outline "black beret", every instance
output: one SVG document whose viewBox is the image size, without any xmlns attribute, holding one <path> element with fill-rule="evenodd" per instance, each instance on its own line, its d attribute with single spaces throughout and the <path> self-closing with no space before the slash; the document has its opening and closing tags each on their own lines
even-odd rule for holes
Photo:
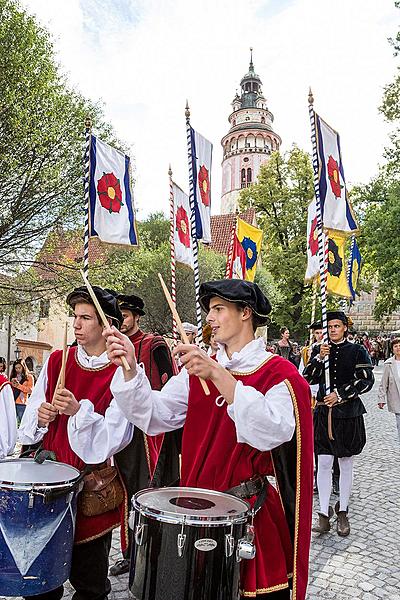
<svg viewBox="0 0 400 600">
<path fill-rule="evenodd" d="M 92 287 L 98 301 L 106 316 L 112 320 L 113 325 L 120 329 L 123 322 L 123 317 L 116 298 L 106 290 L 98 286 L 94 285 Z M 66 302 L 70 307 L 76 298 L 83 298 L 90 304 L 94 305 L 92 299 L 86 286 L 82 286 L 74 289 L 67 297 Z"/>
<path fill-rule="evenodd" d="M 314 321 L 309 327 L 309 329 L 313 331 L 318 329 L 322 329 L 323 328 L 322 323 L 321 321 Z"/>
<path fill-rule="evenodd" d="M 258 318 L 259 324 L 262 325 L 268 322 L 267 316 L 271 311 L 271 306 L 268 300 L 257 285 L 253 282 L 236 279 L 222 279 L 201 284 L 199 292 L 199 300 L 200 304 L 205 311 L 209 311 L 209 302 L 212 297 L 219 297 L 229 302 L 233 302 L 249 306 L 253 312 Z"/>
<path fill-rule="evenodd" d="M 120 309 L 129 310 L 133 313 L 137 314 L 141 316 L 145 315 L 144 307 L 144 303 L 142 299 L 136 295 L 132 295 L 118 294 L 117 298 Z"/>
<path fill-rule="evenodd" d="M 348 319 L 344 312 L 342 311 L 328 311 L 327 314 L 327 320 L 328 322 L 332 320 L 338 320 L 343 321 L 344 325 L 348 326 Z"/>
</svg>

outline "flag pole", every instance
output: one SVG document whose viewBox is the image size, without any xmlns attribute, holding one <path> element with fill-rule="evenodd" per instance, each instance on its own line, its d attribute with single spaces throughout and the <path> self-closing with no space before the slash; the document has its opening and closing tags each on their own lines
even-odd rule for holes
<svg viewBox="0 0 400 600">
<path fill-rule="evenodd" d="M 312 305 L 311 316 L 311 325 L 314 323 L 315 319 L 316 311 L 317 291 L 317 280 L 318 279 L 314 278 L 313 283 Z M 310 328 L 309 344 L 311 347 L 313 340 L 313 332 Z"/>
<path fill-rule="evenodd" d="M 192 158 L 193 154 L 191 129 L 190 120 L 190 113 L 188 101 L 186 101 L 185 113 L 186 121 L 187 148 L 188 156 L 189 182 L 189 198 L 191 213 L 191 233 L 193 248 L 193 266 L 194 276 L 195 296 L 196 314 L 197 336 L 197 342 L 202 339 L 202 320 L 201 307 L 199 301 L 199 290 L 200 286 L 199 275 L 198 250 L 198 242 L 196 234 L 195 201 L 195 195 L 196 191 L 195 187 L 195 183 L 193 179 L 193 169 Z"/>
<path fill-rule="evenodd" d="M 349 287 L 350 289 L 350 276 L 352 265 L 352 261 L 355 243 L 355 235 L 353 234 L 351 238 L 350 253 L 350 254 L 347 265 L 347 279 Z M 350 297 L 352 298 L 349 298 L 349 306 L 348 308 L 350 309 L 354 301 L 354 297 Z M 355 293 L 356 289 L 355 291 L 352 284 L 351 286 L 351 290 L 352 288 Z"/>
<path fill-rule="evenodd" d="M 83 268 L 83 272 L 87 278 L 89 274 L 89 188 L 90 166 L 90 153 L 91 131 L 92 124 L 90 116 L 87 116 L 85 120 L 85 142 L 84 165 L 84 191 L 85 211 L 84 238 Z"/>
<path fill-rule="evenodd" d="M 316 202 L 317 225 L 318 235 L 318 251 L 320 271 L 320 291 L 323 333 L 323 340 L 324 344 L 329 343 L 327 321 L 327 245 L 323 229 L 321 206 L 319 188 L 319 168 L 317 148 L 315 112 L 313 107 L 314 98 L 310 87 L 308 97 L 308 105 L 311 130 L 312 152 L 312 158 L 314 177 L 314 187 Z M 326 396 L 330 393 L 329 357 L 327 355 L 324 360 Z"/>
<path fill-rule="evenodd" d="M 172 173 L 171 165 L 169 165 L 168 175 L 169 177 L 170 199 L 170 247 L 171 269 L 171 296 L 174 307 L 176 308 L 176 265 L 174 235 L 175 227 L 174 218 L 175 220 L 174 199 Z M 178 340 L 178 332 L 176 320 L 172 316 L 173 332 L 173 339 L 175 345 Z"/>
<path fill-rule="evenodd" d="M 228 254 L 226 267 L 225 278 L 229 278 L 229 275 L 232 270 L 233 251 L 234 245 L 234 241 L 237 224 L 237 216 L 235 216 L 234 224 L 231 231 L 230 243 L 229 246 Z"/>
</svg>

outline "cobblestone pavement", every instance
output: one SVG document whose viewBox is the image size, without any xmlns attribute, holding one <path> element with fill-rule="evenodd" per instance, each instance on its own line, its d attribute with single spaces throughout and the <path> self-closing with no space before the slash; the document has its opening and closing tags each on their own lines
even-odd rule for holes
<svg viewBox="0 0 400 600">
<path fill-rule="evenodd" d="M 366 416 L 367 444 L 362 454 L 355 459 L 355 474 L 353 491 L 350 503 L 349 517 L 351 525 L 351 534 L 347 539 L 337 536 L 334 522 L 331 533 L 324 535 L 312 534 L 309 586 L 307 600 L 324 599 L 350 600 L 356 598 L 364 600 L 378 600 L 383 599 L 400 600 L 400 473 L 399 468 L 400 452 L 394 416 L 377 408 L 377 390 L 383 370 L 381 366 L 375 369 L 376 382 L 372 391 L 362 397 L 368 411 Z M 110 600 L 128 599 L 128 574 L 118 577 L 111 577 L 112 589 Z M 114 535 L 110 559 L 111 565 L 120 557 L 117 531 Z M 71 599 L 73 591 L 67 582 L 64 598 Z M 332 506 L 338 497 L 332 496 Z M 317 510 L 317 498 L 314 506 Z"/>
</svg>

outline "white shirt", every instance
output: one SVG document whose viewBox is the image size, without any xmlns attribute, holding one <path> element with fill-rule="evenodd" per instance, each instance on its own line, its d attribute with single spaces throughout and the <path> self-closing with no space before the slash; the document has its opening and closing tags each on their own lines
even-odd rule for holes
<svg viewBox="0 0 400 600">
<path fill-rule="evenodd" d="M 5 384 L 0 392 L 0 459 L 2 459 L 9 455 L 13 452 L 15 446 L 17 434 L 16 415 L 15 403 L 11 385 Z"/>
<path fill-rule="evenodd" d="M 121 410 L 127 418 L 146 433 L 153 435 L 183 427 L 186 417 L 189 392 L 189 375 L 184 367 L 177 376 L 171 378 L 160 391 L 152 391 L 142 366 L 138 366 L 138 372 L 135 378 L 126 382 L 121 368 L 117 369 L 110 385 L 113 396 Z M 227 406 L 228 415 L 235 422 L 237 441 L 248 444 L 262 451 L 269 450 L 291 439 L 295 428 L 295 421 L 293 405 L 290 393 L 284 382 L 274 386 L 264 395 L 254 388 L 238 381 L 234 393 L 234 402 Z M 230 359 L 222 345 L 217 353 L 217 361 L 226 368 L 233 371 L 247 372 L 254 369 L 272 355 L 266 351 L 263 339 L 259 338 L 250 342 L 240 351 L 234 353 Z"/>
<path fill-rule="evenodd" d="M 88 399 L 83 399 L 79 401 L 80 409 L 75 415 L 68 417 L 68 440 L 73 451 L 87 464 L 97 464 L 105 461 L 128 444 L 132 438 L 134 426 L 126 420 L 113 398 L 104 416 L 95 412 L 93 403 Z M 21 422 L 18 434 L 19 441 L 25 445 L 34 444 L 42 439 L 48 428 L 38 428 L 38 409 L 42 403 L 46 401 L 47 375 L 48 362 L 47 360 L 42 369 L 32 394 L 28 400 L 27 406 Z M 78 345 L 77 361 L 85 368 L 99 368 L 109 363 L 106 352 L 98 356 L 88 356 L 83 347 Z"/>
</svg>

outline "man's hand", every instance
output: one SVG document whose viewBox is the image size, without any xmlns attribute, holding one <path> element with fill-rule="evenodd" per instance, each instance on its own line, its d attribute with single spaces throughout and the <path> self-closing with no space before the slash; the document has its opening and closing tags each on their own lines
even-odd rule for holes
<svg viewBox="0 0 400 600">
<path fill-rule="evenodd" d="M 330 352 L 330 346 L 327 344 L 322 343 L 320 347 L 320 351 L 319 355 L 322 360 L 325 356 L 329 356 Z"/>
<path fill-rule="evenodd" d="M 54 396 L 53 403 L 53 407 L 55 407 L 59 413 L 64 414 L 71 416 L 75 415 L 79 411 L 80 407 L 79 403 L 72 392 L 65 388 L 62 388 L 57 390 Z"/>
<path fill-rule="evenodd" d="M 380 409 L 384 409 L 384 407 L 386 403 L 385 402 L 382 402 L 378 403 L 378 408 Z"/>
<path fill-rule="evenodd" d="M 178 344 L 174 349 L 172 354 L 175 356 L 179 355 L 181 363 L 187 370 L 190 375 L 194 375 L 206 380 L 212 380 L 215 371 L 219 366 L 217 362 L 209 357 L 204 351 L 195 345 L 187 344 Z"/>
<path fill-rule="evenodd" d="M 337 392 L 331 392 L 330 394 L 324 397 L 324 403 L 329 407 L 331 407 L 338 403 L 338 397 L 336 393 Z"/>
<path fill-rule="evenodd" d="M 124 371 L 124 375 L 125 381 L 129 381 L 135 377 L 137 373 L 137 365 L 134 347 L 129 338 L 120 332 L 113 326 L 103 330 L 102 334 L 106 340 L 107 354 L 110 361 L 117 366 L 122 366 L 121 357 L 124 355 L 131 369 L 130 371 Z"/>
<path fill-rule="evenodd" d="M 38 427 L 48 427 L 49 423 L 55 420 L 57 414 L 57 410 L 51 403 L 43 402 L 40 406 L 38 410 Z"/>
</svg>

